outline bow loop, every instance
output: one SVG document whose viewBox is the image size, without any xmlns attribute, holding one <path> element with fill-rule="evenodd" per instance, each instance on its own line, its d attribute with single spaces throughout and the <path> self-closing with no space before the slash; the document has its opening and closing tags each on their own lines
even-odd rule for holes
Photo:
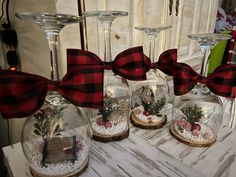
<svg viewBox="0 0 236 177">
<path fill-rule="evenodd" d="M 115 60 L 110 63 L 108 62 L 102 62 L 100 58 L 95 54 L 91 52 L 83 50 L 77 49 L 67 49 L 68 70 L 71 70 L 76 68 L 87 67 L 91 68 L 91 69 L 99 67 L 105 69 L 113 70 L 114 73 L 127 79 L 132 80 L 145 80 L 146 78 L 146 72 L 147 72 L 145 60 L 142 47 L 135 47 L 126 50 L 122 52 L 116 56 Z"/>
<path fill-rule="evenodd" d="M 146 67 L 146 63 L 145 58 L 143 52 L 143 48 L 141 47 L 134 47 L 124 51 L 117 55 L 117 56 L 113 62 L 112 63 L 114 73 L 123 77 L 130 80 L 145 80 L 146 78 L 146 74 L 147 70 Z"/>
<path fill-rule="evenodd" d="M 40 76 L 25 73 L 16 71 L 11 71 L 1 70 L 0 73 L 0 111 L 2 115 L 4 118 L 23 117 L 27 116 L 31 114 L 41 107 L 44 101 L 45 97 L 47 93 L 47 85 L 48 81 L 47 79 Z"/>
<path fill-rule="evenodd" d="M 95 54 L 89 51 L 78 49 L 67 49 L 67 69 L 68 71 L 73 70 L 73 69 L 78 67 L 78 64 L 81 68 L 82 66 L 86 67 L 90 66 L 101 65 L 102 63 L 102 62 L 99 57 Z"/>
<path fill-rule="evenodd" d="M 148 69 L 146 70 L 153 69 L 158 69 L 164 73 L 170 76 L 173 76 L 173 67 L 175 62 L 176 64 L 177 60 L 177 49 L 171 49 L 164 51 L 159 57 L 159 58 L 158 62 L 153 63 L 152 64 L 150 59 L 148 59 L 150 61 L 147 61 L 147 58 L 149 58 L 145 56 L 145 61 L 147 67 L 148 65 Z"/>
<path fill-rule="evenodd" d="M 159 57 L 159 61 L 155 63 L 152 63 L 151 68 L 157 68 L 163 72 L 164 73 L 171 76 L 173 75 L 173 67 L 175 62 L 176 64 L 177 60 L 177 49 L 171 49 L 164 51 Z"/>
</svg>

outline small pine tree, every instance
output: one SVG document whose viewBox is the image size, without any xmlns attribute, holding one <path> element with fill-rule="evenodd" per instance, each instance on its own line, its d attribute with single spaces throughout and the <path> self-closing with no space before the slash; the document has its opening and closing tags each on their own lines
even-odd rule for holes
<svg viewBox="0 0 236 177">
<path fill-rule="evenodd" d="M 156 102 L 152 104 L 151 103 L 149 110 L 150 108 L 150 113 L 153 115 L 157 115 L 158 116 L 161 110 L 162 109 L 163 109 L 166 103 L 166 98 L 165 97 L 161 97 L 158 101 L 157 99 L 157 102 Z"/>
<path fill-rule="evenodd" d="M 187 122 L 188 121 L 192 126 L 195 122 L 199 122 L 199 121 L 203 115 L 203 113 L 202 108 L 198 106 L 195 103 L 194 105 L 190 107 L 186 107 L 180 110 L 186 115 Z"/>
<path fill-rule="evenodd" d="M 100 111 L 102 115 L 104 121 L 109 121 L 110 114 L 114 111 L 117 110 L 117 100 L 113 98 L 108 98 L 108 97 L 104 99 L 104 105 L 103 107 Z"/>
<path fill-rule="evenodd" d="M 142 101 L 143 105 L 145 111 L 147 111 L 152 115 L 156 115 L 158 116 L 161 110 L 162 109 L 163 109 L 166 103 L 166 99 L 165 97 L 161 97 L 160 99 L 153 103 L 154 102 L 147 101 L 149 102 Z"/>
</svg>

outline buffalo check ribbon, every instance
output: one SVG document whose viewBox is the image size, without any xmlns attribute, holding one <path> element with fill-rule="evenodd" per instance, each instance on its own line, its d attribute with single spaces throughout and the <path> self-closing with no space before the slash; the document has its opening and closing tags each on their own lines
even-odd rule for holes
<svg viewBox="0 0 236 177">
<path fill-rule="evenodd" d="M 91 52 L 83 50 L 77 49 L 67 49 L 67 62 L 68 70 L 83 67 L 91 68 L 91 72 L 95 68 L 99 68 L 111 70 L 116 74 L 125 78 L 129 80 L 146 80 L 146 73 L 151 69 L 158 69 L 168 75 L 172 75 L 173 69 L 171 65 L 177 61 L 177 49 L 171 49 L 164 52 L 160 55 L 158 62 L 152 63 L 148 57 L 143 54 L 143 49 L 140 45 L 140 47 L 136 47 L 128 49 L 122 52 L 116 56 L 114 61 L 110 62 L 104 62 L 95 54 Z"/>
<path fill-rule="evenodd" d="M 177 49 L 171 49 L 164 51 L 159 57 L 159 58 L 158 62 L 152 63 L 151 64 L 149 68 L 147 69 L 158 69 L 162 71 L 164 73 L 170 76 L 173 76 L 174 66 L 176 62 L 177 64 Z"/>
<path fill-rule="evenodd" d="M 94 54 L 88 51 L 76 49 L 67 49 L 68 71 L 60 82 L 54 82 L 44 77 L 32 74 L 16 71 L 0 70 L 0 112 L 4 118 L 12 118 L 17 117 L 19 118 L 29 116 L 39 109 L 43 104 L 48 91 L 58 91 L 62 96 L 73 104 L 77 106 L 95 108 L 100 108 L 103 104 L 103 83 L 104 69 L 111 69 L 116 74 L 130 80 L 146 80 L 146 72 L 150 69 L 155 68 L 159 68 L 163 70 L 163 72 L 171 74 L 172 70 L 170 64 L 176 61 L 176 56 L 174 51 L 164 52 L 160 57 L 159 63 L 151 63 L 150 59 L 144 55 L 142 47 L 135 47 L 126 50 L 117 55 L 116 59 L 112 62 L 103 62 Z"/>
<path fill-rule="evenodd" d="M 196 83 L 202 83 L 206 85 L 212 93 L 213 93 L 219 96 L 228 97 L 236 97 L 236 93 L 234 92 L 234 88 L 236 84 L 236 65 L 226 64 L 219 67 L 209 76 L 208 77 L 204 77 L 200 75 L 196 72 L 188 65 L 184 63 L 175 63 L 173 67 L 174 68 L 173 75 L 174 87 L 174 91 L 175 95 L 182 95 L 187 93 L 192 90 Z"/>
<path fill-rule="evenodd" d="M 43 104 L 48 91 L 58 91 L 61 95 L 72 103 L 78 106 L 87 107 L 100 107 L 102 103 L 102 90 L 98 90 L 102 88 L 101 83 L 102 85 L 103 76 L 100 74 L 96 74 L 96 78 L 86 74 L 86 68 L 82 68 L 80 69 L 72 70 L 66 74 L 63 78 L 61 82 L 54 82 L 46 78 L 40 76 L 17 71 L 13 71 L 3 70 L 0 71 L 0 111 L 4 119 L 5 118 L 12 118 L 17 117 L 19 118 L 28 116 L 32 114 L 39 109 Z"/>
<path fill-rule="evenodd" d="M 116 74 L 129 80 L 145 80 L 146 78 L 146 73 L 148 68 L 146 66 L 148 61 L 143 54 L 143 50 L 142 47 L 135 47 L 126 50 L 122 52 L 115 57 L 114 61 L 110 62 L 104 62 L 95 54 L 89 51 L 82 50 L 78 49 L 67 49 L 67 62 L 68 70 L 73 69 L 79 68 L 83 67 L 90 68 L 91 73 L 93 69 L 102 68 L 99 72 L 103 72 L 104 69 L 111 70 Z"/>
</svg>

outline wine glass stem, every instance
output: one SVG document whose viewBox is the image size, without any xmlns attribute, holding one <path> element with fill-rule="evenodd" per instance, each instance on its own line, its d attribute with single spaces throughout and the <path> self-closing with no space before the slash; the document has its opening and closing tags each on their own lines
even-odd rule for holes
<svg viewBox="0 0 236 177">
<path fill-rule="evenodd" d="M 209 60 L 210 48 L 205 49 L 207 48 L 205 48 L 200 49 L 203 51 L 204 55 L 202 63 L 201 72 L 200 71 L 201 76 L 207 77 L 208 72 Z"/>
<path fill-rule="evenodd" d="M 59 80 L 58 64 L 58 34 L 54 33 L 47 33 L 46 36 L 47 34 L 48 44 L 49 42 L 50 53 L 51 69 L 51 80 L 55 81 L 59 81 L 60 79 Z"/>
<path fill-rule="evenodd" d="M 111 36 L 110 38 L 111 30 L 111 26 L 112 22 L 108 20 L 104 20 L 103 22 L 102 20 L 102 24 L 104 32 L 104 61 L 106 62 L 110 62 L 112 61 L 111 50 Z"/>
<path fill-rule="evenodd" d="M 155 60 L 155 53 L 156 41 L 157 35 L 148 35 L 149 39 L 149 57 L 150 59 L 154 64 Z"/>
</svg>

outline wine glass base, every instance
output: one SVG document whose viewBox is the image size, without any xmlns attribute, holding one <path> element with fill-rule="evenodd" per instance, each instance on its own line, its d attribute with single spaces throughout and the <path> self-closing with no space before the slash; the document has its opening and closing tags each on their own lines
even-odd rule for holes
<svg viewBox="0 0 236 177">
<path fill-rule="evenodd" d="M 137 127 L 145 129 L 159 129 L 163 127 L 167 122 L 167 116 L 165 115 L 159 120 L 161 121 L 155 122 L 147 122 L 147 123 L 142 121 L 138 118 L 137 117 L 134 112 L 132 112 L 130 118 L 132 124 Z"/>
<path fill-rule="evenodd" d="M 28 21 L 34 21 L 47 33 L 59 33 L 61 29 L 65 26 L 69 24 L 78 23 L 82 21 L 83 19 L 83 18 L 79 16 L 75 16 L 66 14 L 58 14 L 40 13 L 22 12 L 14 14 L 20 19 Z"/>
<path fill-rule="evenodd" d="M 160 33 L 162 31 L 170 28 L 173 26 L 164 26 L 153 28 L 155 27 L 147 27 L 137 26 L 139 27 L 135 27 L 135 29 L 143 31 L 145 31 L 147 35 L 154 35 L 154 36 Z"/>
<path fill-rule="evenodd" d="M 188 35 L 189 38 L 195 40 L 197 40 L 201 47 L 202 48 L 209 49 L 207 48 L 212 48 L 219 42 L 223 40 L 228 40 L 232 37 L 230 35 L 226 34 L 209 33 L 206 33 L 202 34 L 192 34 Z"/>
<path fill-rule="evenodd" d="M 175 122 L 170 125 L 170 129 L 169 129 L 172 136 L 178 140 L 179 141 L 187 145 L 194 147 L 208 147 L 212 145 L 216 142 L 216 135 L 211 139 L 210 139 L 207 141 L 195 141 L 187 138 L 181 135 L 179 131 L 176 128 L 176 122 Z"/>
<path fill-rule="evenodd" d="M 119 141 L 124 139 L 128 137 L 129 135 L 129 127 L 127 130 L 119 134 L 111 136 L 106 136 L 99 134 L 95 132 L 93 134 L 93 139 L 97 141 L 103 142 L 105 143 L 113 141 Z"/>
</svg>

